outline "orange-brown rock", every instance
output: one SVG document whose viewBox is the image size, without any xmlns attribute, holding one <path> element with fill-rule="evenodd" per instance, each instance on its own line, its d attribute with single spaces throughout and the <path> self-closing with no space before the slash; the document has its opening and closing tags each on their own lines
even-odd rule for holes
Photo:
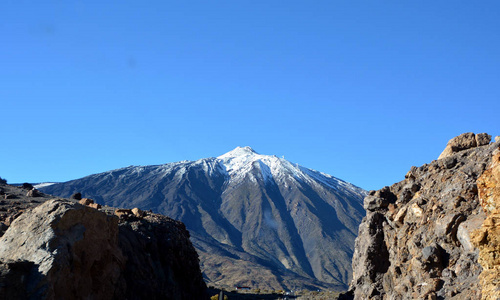
<svg viewBox="0 0 500 300">
<path fill-rule="evenodd" d="M 133 208 L 131 211 L 134 216 L 139 218 L 143 218 L 146 214 L 146 213 L 138 208 Z"/>
<path fill-rule="evenodd" d="M 114 214 L 120 218 L 126 218 L 132 215 L 133 215 L 132 210 L 130 209 L 116 209 L 114 213 Z"/>
<path fill-rule="evenodd" d="M 472 148 L 479 146 L 487 145 L 491 140 L 491 135 L 484 133 L 475 134 L 471 132 L 467 133 L 464 133 L 450 140 L 444 150 L 441 154 L 438 159 L 444 158 L 454 154 L 454 153 Z"/>
<path fill-rule="evenodd" d="M 478 260 L 483 268 L 483 270 L 479 277 L 482 290 L 482 300 L 495 300 L 500 299 L 500 151 L 497 149 L 494 154 L 490 167 L 478 179 L 478 186 L 480 203 L 488 216 L 480 228 L 473 233 L 471 237 L 472 242 L 479 250 L 479 256 Z"/>
<path fill-rule="evenodd" d="M 490 168 L 485 171 L 478 179 L 477 183 L 478 187 L 479 199 L 482 206 L 486 212 L 491 213 L 496 209 L 500 209 L 500 199 L 499 201 L 500 193 L 500 154 L 498 150 L 493 156 Z"/>
<path fill-rule="evenodd" d="M 83 199 L 79 200 L 79 203 L 83 205 L 89 206 L 89 205 L 94 203 L 95 202 L 91 199 L 87 198 L 81 198 Z"/>
<path fill-rule="evenodd" d="M 80 204 L 91 207 L 91 208 L 100 209 L 102 206 L 100 204 L 96 203 L 95 204 L 93 199 L 85 198 L 81 198 L 83 199 L 79 200 L 79 204 Z"/>
<path fill-rule="evenodd" d="M 100 204 L 96 203 L 92 203 L 87 206 L 97 209 L 100 209 L 102 206 Z"/>
<path fill-rule="evenodd" d="M 33 188 L 27 192 L 26 196 L 29 197 L 40 197 L 41 195 L 41 194 L 37 189 Z"/>
</svg>

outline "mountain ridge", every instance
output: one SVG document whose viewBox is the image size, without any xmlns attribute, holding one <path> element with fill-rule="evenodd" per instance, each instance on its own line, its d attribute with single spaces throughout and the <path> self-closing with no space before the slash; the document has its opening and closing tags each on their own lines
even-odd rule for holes
<svg viewBox="0 0 500 300">
<path fill-rule="evenodd" d="M 249 146 L 237 148 L 217 157 L 151 166 L 131 166 L 88 176 L 75 180 L 41 188 L 44 192 L 67 197 L 76 192 L 80 192 L 102 204 L 124 207 L 137 207 L 166 215 L 184 222 L 191 233 L 191 238 L 200 255 L 202 267 L 207 283 L 232 289 L 235 285 L 245 285 L 267 289 L 290 289 L 294 287 L 345 289 L 351 274 L 350 257 L 352 256 L 357 227 L 364 213 L 361 200 L 367 191 L 327 174 L 303 167 L 272 155 L 260 155 Z"/>
</svg>

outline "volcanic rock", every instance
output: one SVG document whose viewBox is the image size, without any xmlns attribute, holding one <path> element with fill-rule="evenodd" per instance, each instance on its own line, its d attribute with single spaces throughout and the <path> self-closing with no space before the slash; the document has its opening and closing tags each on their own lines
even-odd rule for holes
<svg viewBox="0 0 500 300">
<path fill-rule="evenodd" d="M 29 197 L 40 197 L 41 195 L 41 194 L 37 189 L 33 188 L 29 190 L 26 195 Z"/>
<path fill-rule="evenodd" d="M 0 260 L 21 260 L 30 261 L 37 265 L 39 275 L 34 278 L 33 288 L 27 291 L 30 297 L 42 298 L 71 299 L 95 297 L 111 299 L 124 286 L 122 281 L 120 285 L 120 269 L 124 267 L 125 259 L 117 246 L 118 238 L 118 220 L 92 209 L 65 201 L 51 200 L 22 215 L 13 222 L 0 241 Z"/>
<path fill-rule="evenodd" d="M 499 299 L 500 258 L 500 189 L 500 166 L 499 142 L 489 144 L 491 135 L 467 133 L 450 140 L 439 160 L 417 167 L 412 167 L 403 181 L 377 191 L 371 191 L 365 199 L 366 216 L 360 225 L 353 260 L 353 278 L 348 293 L 343 294 L 341 299 L 481 299 Z"/>
<path fill-rule="evenodd" d="M 72 195 L 71 195 L 70 199 L 79 200 L 83 199 L 82 198 L 82 194 L 78 192 L 76 193 L 75 193 Z"/>
<path fill-rule="evenodd" d="M 157 215 L 152 215 L 139 221 L 119 223 L 119 218 L 83 205 L 66 200 L 53 199 L 23 213 L 13 222 L 0 240 L 0 281 L 0 299 L 199 299 L 207 299 L 205 284 L 202 279 L 197 255 L 189 240 L 189 234 L 182 223 Z"/>
<path fill-rule="evenodd" d="M 139 218 L 140 218 L 144 217 L 146 213 L 138 208 L 133 208 L 131 211 L 133 215 Z"/>
<path fill-rule="evenodd" d="M 10 260 L 6 261 L 0 261 L 0 299 L 28 299 L 28 294 L 27 292 L 29 288 L 28 283 L 33 279 L 26 276 L 26 275 L 32 272 L 36 274 L 33 269 L 36 268 L 33 262 L 25 261 L 13 261 Z"/>
<path fill-rule="evenodd" d="M 80 204 L 88 206 L 94 203 L 95 202 L 91 199 L 87 198 L 83 198 L 80 200 L 79 201 Z"/>
<path fill-rule="evenodd" d="M 473 233 L 472 243 L 479 249 L 479 262 L 483 268 L 483 270 L 479 277 L 482 289 L 482 299 L 500 299 L 500 204 L 500 151 L 497 149 L 494 154 L 490 168 L 484 172 L 478 180 L 480 203 L 488 216 L 480 228 Z"/>
<path fill-rule="evenodd" d="M 28 190 L 32 190 L 34 188 L 32 184 L 28 183 L 23 183 L 21 187 L 24 189 Z"/>
<path fill-rule="evenodd" d="M 484 133 L 475 134 L 471 132 L 467 133 L 464 133 L 450 140 L 447 145 L 445 149 L 441 154 L 438 159 L 441 159 L 449 156 L 457 152 L 458 152 L 479 146 L 487 145 L 491 140 L 491 135 Z"/>
</svg>

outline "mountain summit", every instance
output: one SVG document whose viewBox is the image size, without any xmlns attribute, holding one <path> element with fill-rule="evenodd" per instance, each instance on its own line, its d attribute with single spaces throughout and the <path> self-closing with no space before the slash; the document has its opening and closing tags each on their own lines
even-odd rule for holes
<svg viewBox="0 0 500 300">
<path fill-rule="evenodd" d="M 218 157 L 218 158 L 222 159 L 230 157 L 234 157 L 252 155 L 258 155 L 258 153 L 253 149 L 249 146 L 242 147 L 238 146 L 233 150 L 225 154 Z"/>
<path fill-rule="evenodd" d="M 328 288 L 345 289 L 349 280 L 352 276 L 351 261 L 358 226 L 364 214 L 362 200 L 366 192 L 360 188 L 332 176 L 293 163 L 273 155 L 261 155 L 249 147 L 238 147 L 231 151 L 218 157 L 149 166 L 133 166 L 92 175 L 79 179 L 42 188 L 43 192 L 67 197 L 76 192 L 80 192 L 102 204 L 118 207 L 135 207 L 160 213 L 182 221 L 191 233 L 191 239 L 200 256 L 200 265 L 208 284 L 231 289 L 238 285 L 264 289 Z"/>
</svg>

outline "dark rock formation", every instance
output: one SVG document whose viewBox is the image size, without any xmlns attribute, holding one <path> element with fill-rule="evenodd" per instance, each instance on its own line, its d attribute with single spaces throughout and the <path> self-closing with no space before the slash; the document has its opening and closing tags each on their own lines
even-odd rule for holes
<svg viewBox="0 0 500 300">
<path fill-rule="evenodd" d="M 403 181 L 377 191 L 371 191 L 365 199 L 364 204 L 367 214 L 360 226 L 353 259 L 353 279 L 348 293 L 342 295 L 342 299 L 480 299 L 482 289 L 488 281 L 490 291 L 498 288 L 499 268 L 500 262 L 499 231 L 500 221 L 492 211 L 488 217 L 491 221 L 485 225 L 480 233 L 474 231 L 481 227 L 486 217 L 477 192 L 484 187 L 485 191 L 481 201 L 486 208 L 491 202 L 498 206 L 498 198 L 493 200 L 491 188 L 497 186 L 500 175 L 492 175 L 486 178 L 482 176 L 492 163 L 500 143 L 489 144 L 491 135 L 467 133 L 451 140 L 439 160 L 419 167 L 412 167 Z M 482 275 L 483 269 L 491 270 L 487 275 Z"/>
<path fill-rule="evenodd" d="M 29 282 L 33 280 L 33 276 L 37 276 L 37 271 L 34 263 L 26 261 L 0 261 L 0 299 L 28 299 L 28 290 L 30 289 Z M 26 274 L 34 274 L 31 276 L 26 276 Z"/>
<path fill-rule="evenodd" d="M 182 223 L 157 215 L 151 215 L 126 222 L 119 222 L 119 218 L 80 204 L 65 200 L 54 199 L 46 202 L 31 210 L 26 211 L 16 218 L 0 240 L 0 296 L 4 299 L 207 299 L 206 287 L 202 279 L 196 253 L 189 240 L 189 234 Z"/>
<path fill-rule="evenodd" d="M 124 255 L 128 259 L 123 274 L 126 284 L 126 296 L 130 299 L 207 299 L 205 284 L 201 274 L 197 253 L 189 240 L 189 234 L 183 223 L 161 215 L 148 214 L 140 219 L 135 215 L 120 224 L 119 245 Z"/>
<path fill-rule="evenodd" d="M 78 193 L 73 193 L 75 194 L 71 195 L 70 199 L 79 200 L 83 199 L 82 198 L 82 194 L 80 192 L 76 192 Z"/>
<path fill-rule="evenodd" d="M 28 183 L 23 183 L 22 186 L 23 189 L 28 190 L 32 190 L 34 188 L 32 184 Z"/>
</svg>

